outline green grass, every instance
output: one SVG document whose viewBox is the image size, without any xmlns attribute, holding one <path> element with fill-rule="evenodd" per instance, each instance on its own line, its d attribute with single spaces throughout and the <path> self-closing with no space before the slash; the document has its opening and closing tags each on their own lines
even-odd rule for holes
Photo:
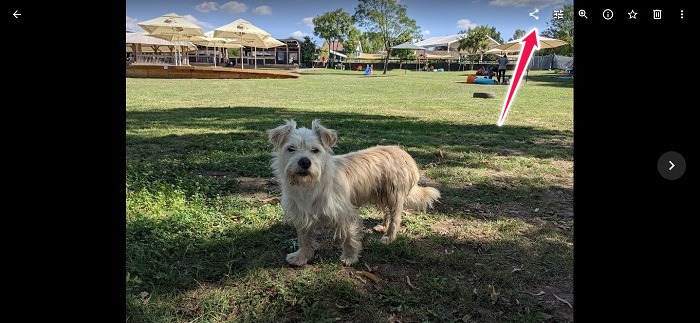
<svg viewBox="0 0 700 323">
<path fill-rule="evenodd" d="M 214 322 L 231 321 L 298 322 L 369 322 L 398 320 L 408 322 L 573 322 L 573 310 L 553 295 L 573 302 L 573 81 L 545 71 L 531 71 L 527 81 L 522 83 L 504 127 L 495 126 L 507 87 L 466 84 L 467 72 L 392 72 L 364 77 L 361 72 L 313 69 L 292 80 L 208 80 L 126 79 L 126 180 L 127 322 Z M 443 197 L 439 206 L 427 213 L 406 213 L 398 239 L 390 245 L 379 244 L 379 234 L 366 233 L 360 263 L 349 269 L 340 265 L 338 244 L 323 236 L 316 257 L 304 268 L 289 267 L 284 258 L 296 245 L 294 230 L 281 222 L 282 209 L 272 198 L 279 196 L 279 188 L 271 182 L 270 148 L 265 131 L 290 118 L 307 127 L 315 117 L 339 133 L 337 155 L 379 144 L 400 144 L 416 159 L 428 184 L 439 188 Z M 380 221 L 382 216 L 369 206 L 361 209 L 367 229 Z M 494 91 L 497 99 L 475 99 L 473 92 Z M 370 270 L 379 280 L 379 284 L 357 273 Z"/>
</svg>

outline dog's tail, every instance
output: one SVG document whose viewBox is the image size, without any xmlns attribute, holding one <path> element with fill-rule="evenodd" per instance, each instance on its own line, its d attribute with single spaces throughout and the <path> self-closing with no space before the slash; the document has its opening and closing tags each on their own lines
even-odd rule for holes
<svg viewBox="0 0 700 323">
<path fill-rule="evenodd" d="M 440 192 L 436 189 L 432 187 L 423 187 L 416 185 L 410 191 L 405 201 L 405 207 L 408 208 L 422 211 L 426 211 L 428 208 L 432 208 L 434 203 L 441 197 Z"/>
</svg>

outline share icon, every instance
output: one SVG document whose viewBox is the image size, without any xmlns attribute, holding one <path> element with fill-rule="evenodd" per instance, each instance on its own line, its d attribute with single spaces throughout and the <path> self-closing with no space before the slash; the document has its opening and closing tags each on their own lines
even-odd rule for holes
<svg viewBox="0 0 700 323">
<path fill-rule="evenodd" d="M 539 12 L 539 9 L 535 8 L 533 12 L 529 13 L 529 16 L 531 16 L 535 18 L 537 21 L 539 18 L 539 17 L 535 15 L 535 14 Z"/>
</svg>

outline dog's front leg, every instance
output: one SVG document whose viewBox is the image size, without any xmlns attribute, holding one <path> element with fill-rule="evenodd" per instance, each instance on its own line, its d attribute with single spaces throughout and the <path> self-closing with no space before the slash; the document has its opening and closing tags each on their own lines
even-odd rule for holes
<svg viewBox="0 0 700 323">
<path fill-rule="evenodd" d="M 297 229 L 299 249 L 295 252 L 286 255 L 286 259 L 289 264 L 297 266 L 302 266 L 306 264 L 308 260 L 312 258 L 314 254 L 313 245 L 314 238 L 313 235 L 313 230 L 309 229 L 301 230 Z"/>
<path fill-rule="evenodd" d="M 358 214 L 349 217 L 352 219 L 345 227 L 341 228 L 343 241 L 342 246 L 342 253 L 340 259 L 345 266 L 350 266 L 358 262 L 359 258 L 359 253 L 362 248 L 361 220 Z"/>
</svg>

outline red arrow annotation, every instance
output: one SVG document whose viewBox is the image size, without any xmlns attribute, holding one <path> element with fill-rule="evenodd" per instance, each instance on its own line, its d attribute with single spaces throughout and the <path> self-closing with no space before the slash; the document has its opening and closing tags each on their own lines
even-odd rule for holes
<svg viewBox="0 0 700 323">
<path fill-rule="evenodd" d="M 519 42 L 522 44 L 519 58 L 512 81 L 509 88 L 504 105 L 497 123 L 498 126 L 502 126 L 505 122 L 506 117 L 510 109 L 510 107 L 520 85 L 523 72 L 528 65 L 535 47 L 539 48 L 539 40 L 537 36 L 537 29 L 533 28 L 528 35 L 522 38 Z"/>
</svg>

